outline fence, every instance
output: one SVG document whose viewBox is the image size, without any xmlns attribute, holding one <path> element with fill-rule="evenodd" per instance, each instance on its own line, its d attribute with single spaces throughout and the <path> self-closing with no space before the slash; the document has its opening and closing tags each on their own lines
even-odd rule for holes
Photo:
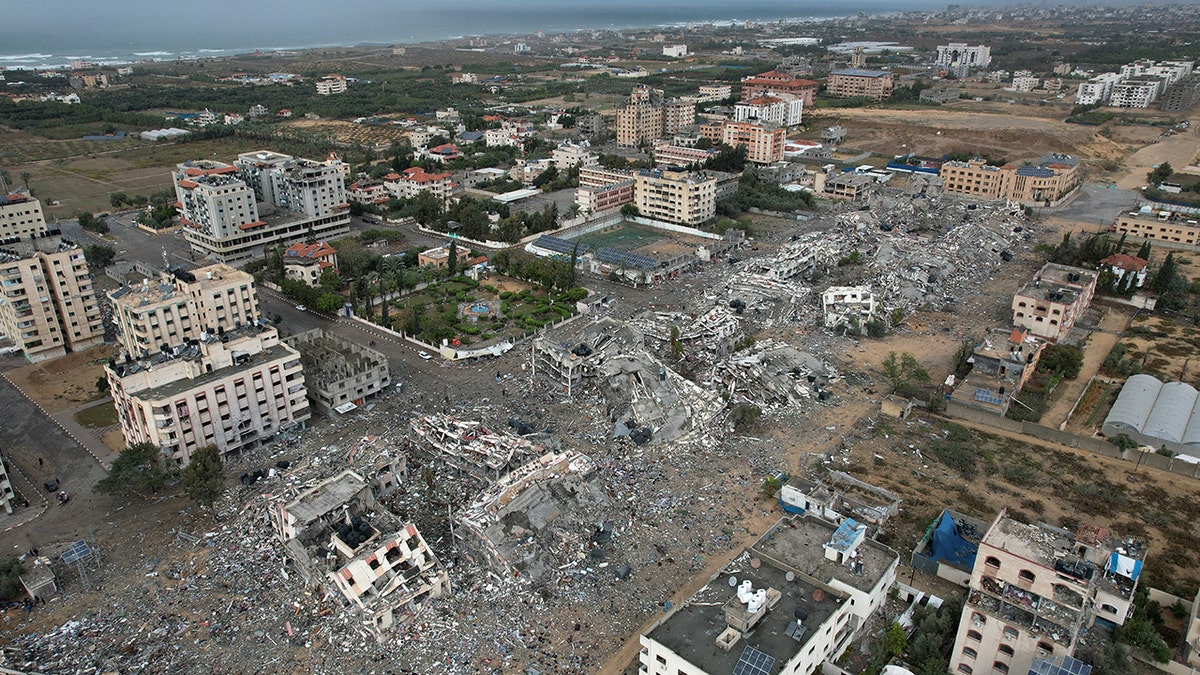
<svg viewBox="0 0 1200 675">
<path fill-rule="evenodd" d="M 1031 436 L 1046 441 L 1077 448 L 1116 459 L 1121 459 L 1179 475 L 1200 478 L 1200 465 L 1150 452 L 1143 453 L 1139 460 L 1137 449 L 1123 453 L 1120 449 L 1103 439 L 1081 435 L 1028 422 L 1019 422 L 1002 418 L 988 412 L 968 406 L 954 400 L 946 401 L 945 411 L 947 416 L 1006 431 Z"/>
</svg>

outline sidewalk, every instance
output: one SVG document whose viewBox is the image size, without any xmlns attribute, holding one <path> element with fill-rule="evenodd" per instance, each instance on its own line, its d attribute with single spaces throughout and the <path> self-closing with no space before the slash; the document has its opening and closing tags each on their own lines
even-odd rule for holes
<svg viewBox="0 0 1200 675">
<path fill-rule="evenodd" d="M 57 413 L 51 416 L 76 442 L 86 450 L 107 470 L 116 459 L 118 454 L 114 452 L 100 440 L 100 436 L 111 428 L 95 429 L 86 428 L 75 421 L 74 416 L 79 411 L 108 403 L 108 399 L 86 403 L 71 409 Z"/>
</svg>

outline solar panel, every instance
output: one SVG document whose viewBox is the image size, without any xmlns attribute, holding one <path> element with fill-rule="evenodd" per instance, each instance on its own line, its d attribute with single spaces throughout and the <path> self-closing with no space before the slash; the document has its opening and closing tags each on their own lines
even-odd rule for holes
<svg viewBox="0 0 1200 675">
<path fill-rule="evenodd" d="M 982 388 L 978 388 L 975 393 L 974 399 L 982 402 L 997 405 L 1003 405 L 1003 399 L 994 394 L 989 390 Z"/>
<path fill-rule="evenodd" d="M 732 675 L 770 675 L 777 659 L 748 645 L 733 668 Z"/>
<path fill-rule="evenodd" d="M 596 254 L 596 258 L 603 262 L 631 267 L 644 270 L 651 270 L 657 267 L 659 263 L 656 259 L 608 247 L 599 250 Z"/>
<path fill-rule="evenodd" d="M 535 246 L 558 253 L 570 255 L 578 247 L 577 251 L 580 255 L 589 250 L 588 246 L 574 241 L 542 234 L 535 242 Z"/>
<path fill-rule="evenodd" d="M 76 542 L 65 552 L 61 556 L 62 562 L 70 564 L 75 563 L 90 556 L 93 551 L 86 541 L 81 540 Z"/>
</svg>

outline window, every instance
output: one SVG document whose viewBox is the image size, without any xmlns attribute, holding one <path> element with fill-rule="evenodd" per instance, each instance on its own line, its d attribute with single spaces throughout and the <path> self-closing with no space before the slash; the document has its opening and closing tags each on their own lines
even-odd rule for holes
<svg viewBox="0 0 1200 675">
<path fill-rule="evenodd" d="M 977 651 L 970 647 L 964 647 L 962 650 L 962 655 L 973 659 L 977 657 Z"/>
<path fill-rule="evenodd" d="M 998 653 L 1010 657 L 1014 656 L 1014 651 L 1011 646 L 1002 644 L 998 648 Z"/>
<path fill-rule="evenodd" d="M 964 673 L 966 675 L 970 675 L 974 671 L 968 664 L 960 663 L 957 668 L 960 673 Z"/>
<path fill-rule="evenodd" d="M 982 636 L 980 632 L 973 630 L 968 630 L 966 635 L 967 639 L 977 641 L 981 641 Z"/>
<path fill-rule="evenodd" d="M 985 558 L 985 565 L 997 568 L 1001 567 L 999 559 L 994 556 L 989 556 Z"/>
<path fill-rule="evenodd" d="M 1008 673 L 1009 669 L 1008 665 L 999 661 L 993 662 L 993 669 L 998 672 L 1003 673 Z"/>
<path fill-rule="evenodd" d="M 1044 641 L 1040 641 L 1036 644 L 1040 653 L 1039 656 L 1043 657 L 1048 656 L 1053 653 L 1053 646 L 1049 643 Z"/>
<path fill-rule="evenodd" d="M 1104 612 L 1111 614 L 1117 614 L 1117 610 L 1112 604 L 1105 603 L 1101 605 L 1100 609 Z"/>
<path fill-rule="evenodd" d="M 1003 637 L 1007 640 L 1011 641 L 1017 639 L 1019 636 L 1019 631 L 1015 628 L 1007 626 L 1003 629 Z"/>
<path fill-rule="evenodd" d="M 1019 579 L 1024 582 L 1033 583 L 1036 579 L 1034 574 L 1028 570 L 1021 570 L 1018 575 Z"/>
<path fill-rule="evenodd" d="M 664 656 L 660 655 L 656 655 L 656 660 L 659 664 L 664 665 L 665 665 L 667 661 L 666 660 Z"/>
</svg>

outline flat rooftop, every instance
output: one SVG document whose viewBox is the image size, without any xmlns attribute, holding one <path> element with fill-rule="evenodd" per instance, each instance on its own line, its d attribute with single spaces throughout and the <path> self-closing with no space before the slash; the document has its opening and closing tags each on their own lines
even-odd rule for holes
<svg viewBox="0 0 1200 675">
<path fill-rule="evenodd" d="M 647 635 L 704 671 L 711 673 L 731 673 L 746 647 L 750 646 L 776 659 L 774 665 L 767 673 L 781 673 L 782 666 L 808 643 L 818 627 L 838 609 L 842 599 L 822 589 L 820 602 L 812 598 L 815 587 L 800 580 L 787 581 L 788 571 L 766 560 L 756 569 L 751 565 L 753 552 L 746 552 L 736 559 L 664 621 Z M 730 585 L 730 578 L 739 583 L 750 580 L 755 590 L 773 588 L 781 593 L 781 599 L 753 628 L 728 651 L 721 649 L 715 641 L 728 626 L 723 605 L 732 598 L 736 598 L 736 588 Z M 806 628 L 799 641 L 785 633 L 789 624 L 797 619 L 797 613 L 805 617 L 800 623 Z"/>
<path fill-rule="evenodd" d="M 286 506 L 285 509 L 302 525 L 310 523 L 345 504 L 366 487 L 364 480 L 356 474 L 347 470 L 341 475 L 312 489 Z"/>
<path fill-rule="evenodd" d="M 869 538 L 860 544 L 855 562 L 863 564 L 861 574 L 846 564 L 840 564 L 825 558 L 824 546 L 832 540 L 837 527 L 816 517 L 802 516 L 781 519 L 756 542 L 750 551 L 780 561 L 811 577 L 826 583 L 835 579 L 863 592 L 870 592 L 891 565 L 900 558 L 897 552 Z"/>
<path fill-rule="evenodd" d="M 154 400 L 173 397 L 198 387 L 230 377 L 236 373 L 254 368 L 260 364 L 293 355 L 293 351 L 284 344 L 277 344 L 250 356 L 248 360 L 241 364 L 236 364 L 204 373 L 194 378 L 184 378 L 167 384 L 138 391 L 130 392 L 135 396 L 144 400 Z"/>
</svg>

